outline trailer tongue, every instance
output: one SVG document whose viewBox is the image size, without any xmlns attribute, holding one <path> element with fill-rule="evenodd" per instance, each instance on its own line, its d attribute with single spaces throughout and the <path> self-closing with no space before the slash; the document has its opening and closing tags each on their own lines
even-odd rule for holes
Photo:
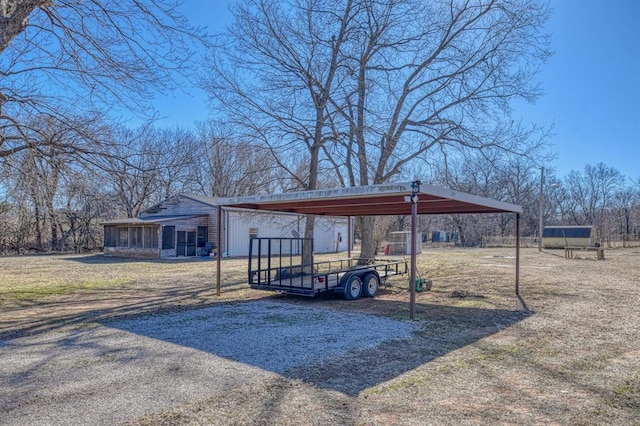
<svg viewBox="0 0 640 426">
<path fill-rule="evenodd" d="M 252 238 L 250 241 L 248 267 L 248 280 L 251 288 L 313 297 L 317 293 L 331 291 L 343 294 L 347 300 L 355 300 L 362 296 L 373 297 L 389 277 L 408 273 L 408 265 L 406 260 L 369 259 L 350 258 L 313 262 L 313 239 L 297 238 Z M 311 249 L 311 253 L 304 252 Z"/>
</svg>

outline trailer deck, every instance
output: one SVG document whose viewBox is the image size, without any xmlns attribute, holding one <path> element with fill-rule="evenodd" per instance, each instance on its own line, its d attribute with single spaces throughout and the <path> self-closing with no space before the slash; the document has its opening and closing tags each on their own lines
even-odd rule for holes
<svg viewBox="0 0 640 426">
<path fill-rule="evenodd" d="M 408 265 L 406 260 L 348 258 L 314 262 L 312 256 L 303 256 L 305 247 L 312 250 L 312 239 L 296 238 L 254 238 L 250 240 L 248 280 L 251 288 L 313 297 L 316 293 L 331 291 L 343 293 L 348 300 L 356 299 L 363 295 L 371 298 L 377 293 L 378 287 L 390 277 L 408 273 Z"/>
</svg>

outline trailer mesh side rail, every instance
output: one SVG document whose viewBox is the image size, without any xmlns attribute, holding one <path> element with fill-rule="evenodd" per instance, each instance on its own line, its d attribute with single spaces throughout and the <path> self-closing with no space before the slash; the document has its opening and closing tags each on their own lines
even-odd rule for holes
<svg viewBox="0 0 640 426">
<path fill-rule="evenodd" d="M 249 252 L 249 283 L 252 288 L 280 291 L 284 290 L 288 292 L 305 295 L 313 295 L 313 264 L 303 265 L 303 252 L 305 247 L 313 249 L 313 240 L 309 238 L 251 238 Z"/>
<path fill-rule="evenodd" d="M 345 274 L 363 274 L 374 271 L 382 283 L 391 276 L 409 273 L 406 260 L 369 259 L 351 258 L 314 262 L 312 256 L 307 257 L 311 260 L 304 263 L 304 250 L 313 250 L 313 240 L 308 238 L 253 238 L 250 240 L 248 270 L 248 281 L 251 288 L 276 291 L 307 296 L 313 296 L 317 293 L 327 291 L 343 291 L 341 284 L 342 279 Z"/>
</svg>

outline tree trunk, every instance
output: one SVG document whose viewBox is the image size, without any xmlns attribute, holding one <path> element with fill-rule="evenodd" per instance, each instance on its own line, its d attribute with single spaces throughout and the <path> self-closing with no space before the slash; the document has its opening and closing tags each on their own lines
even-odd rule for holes
<svg viewBox="0 0 640 426">
<path fill-rule="evenodd" d="M 0 28 L 3 28 L 0 32 L 0 54 L 4 51 L 16 36 L 25 30 L 29 16 L 36 8 L 45 6 L 50 0 L 31 0 L 15 1 L 2 2 L 4 3 L 0 7 Z"/>
<path fill-rule="evenodd" d="M 34 213 L 36 233 L 36 247 L 38 251 L 42 251 L 43 248 L 42 243 L 42 231 L 45 225 L 41 223 L 42 216 L 40 212 L 40 206 L 36 201 L 34 204 Z"/>
<path fill-rule="evenodd" d="M 302 259 L 303 271 L 305 274 L 309 274 L 313 273 L 313 241 L 315 225 L 315 216 L 311 215 L 307 215 L 305 223 L 305 239 L 303 245 Z"/>
<path fill-rule="evenodd" d="M 360 258 L 365 260 L 360 260 L 359 263 L 366 263 L 366 258 L 367 260 L 375 257 L 374 231 L 375 217 L 373 216 L 365 216 L 357 218 L 357 220 L 361 235 L 361 247 Z"/>
<path fill-rule="evenodd" d="M 55 251 L 59 250 L 59 244 L 58 229 L 57 222 L 53 216 L 51 218 L 51 250 Z"/>
<path fill-rule="evenodd" d="M 314 142 L 310 150 L 309 180 L 308 181 L 307 190 L 313 190 L 317 189 L 318 175 L 319 151 L 321 146 L 322 134 L 322 129 L 324 122 L 323 115 L 323 110 L 318 109 L 316 116 L 316 130 L 314 136 Z M 302 261 L 305 273 L 312 273 L 313 265 L 313 253 L 312 244 L 314 238 L 315 218 L 313 215 L 308 215 L 305 224 L 305 232 L 304 236 L 306 239 L 303 245 L 303 254 Z"/>
</svg>

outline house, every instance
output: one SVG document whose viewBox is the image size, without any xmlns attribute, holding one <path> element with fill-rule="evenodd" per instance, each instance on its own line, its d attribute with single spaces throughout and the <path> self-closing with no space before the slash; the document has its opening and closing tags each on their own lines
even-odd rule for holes
<svg viewBox="0 0 640 426">
<path fill-rule="evenodd" d="M 110 255 L 155 258 L 166 257 L 195 256 L 221 252 L 223 256 L 248 256 L 249 239 L 257 237 L 296 237 L 303 234 L 307 217 L 303 215 L 286 213 L 266 213 L 239 209 L 221 208 L 221 251 L 216 246 L 218 225 L 217 220 L 217 210 L 222 203 L 223 198 L 179 194 L 145 210 L 136 218 L 121 219 L 104 222 L 104 253 Z M 334 252 L 347 250 L 347 218 L 323 217 L 315 217 L 314 240 L 314 251 L 319 253 Z"/>
<path fill-rule="evenodd" d="M 591 226 L 544 226 L 542 235 L 544 248 L 586 247 L 594 247 L 598 241 L 595 227 Z"/>
</svg>

